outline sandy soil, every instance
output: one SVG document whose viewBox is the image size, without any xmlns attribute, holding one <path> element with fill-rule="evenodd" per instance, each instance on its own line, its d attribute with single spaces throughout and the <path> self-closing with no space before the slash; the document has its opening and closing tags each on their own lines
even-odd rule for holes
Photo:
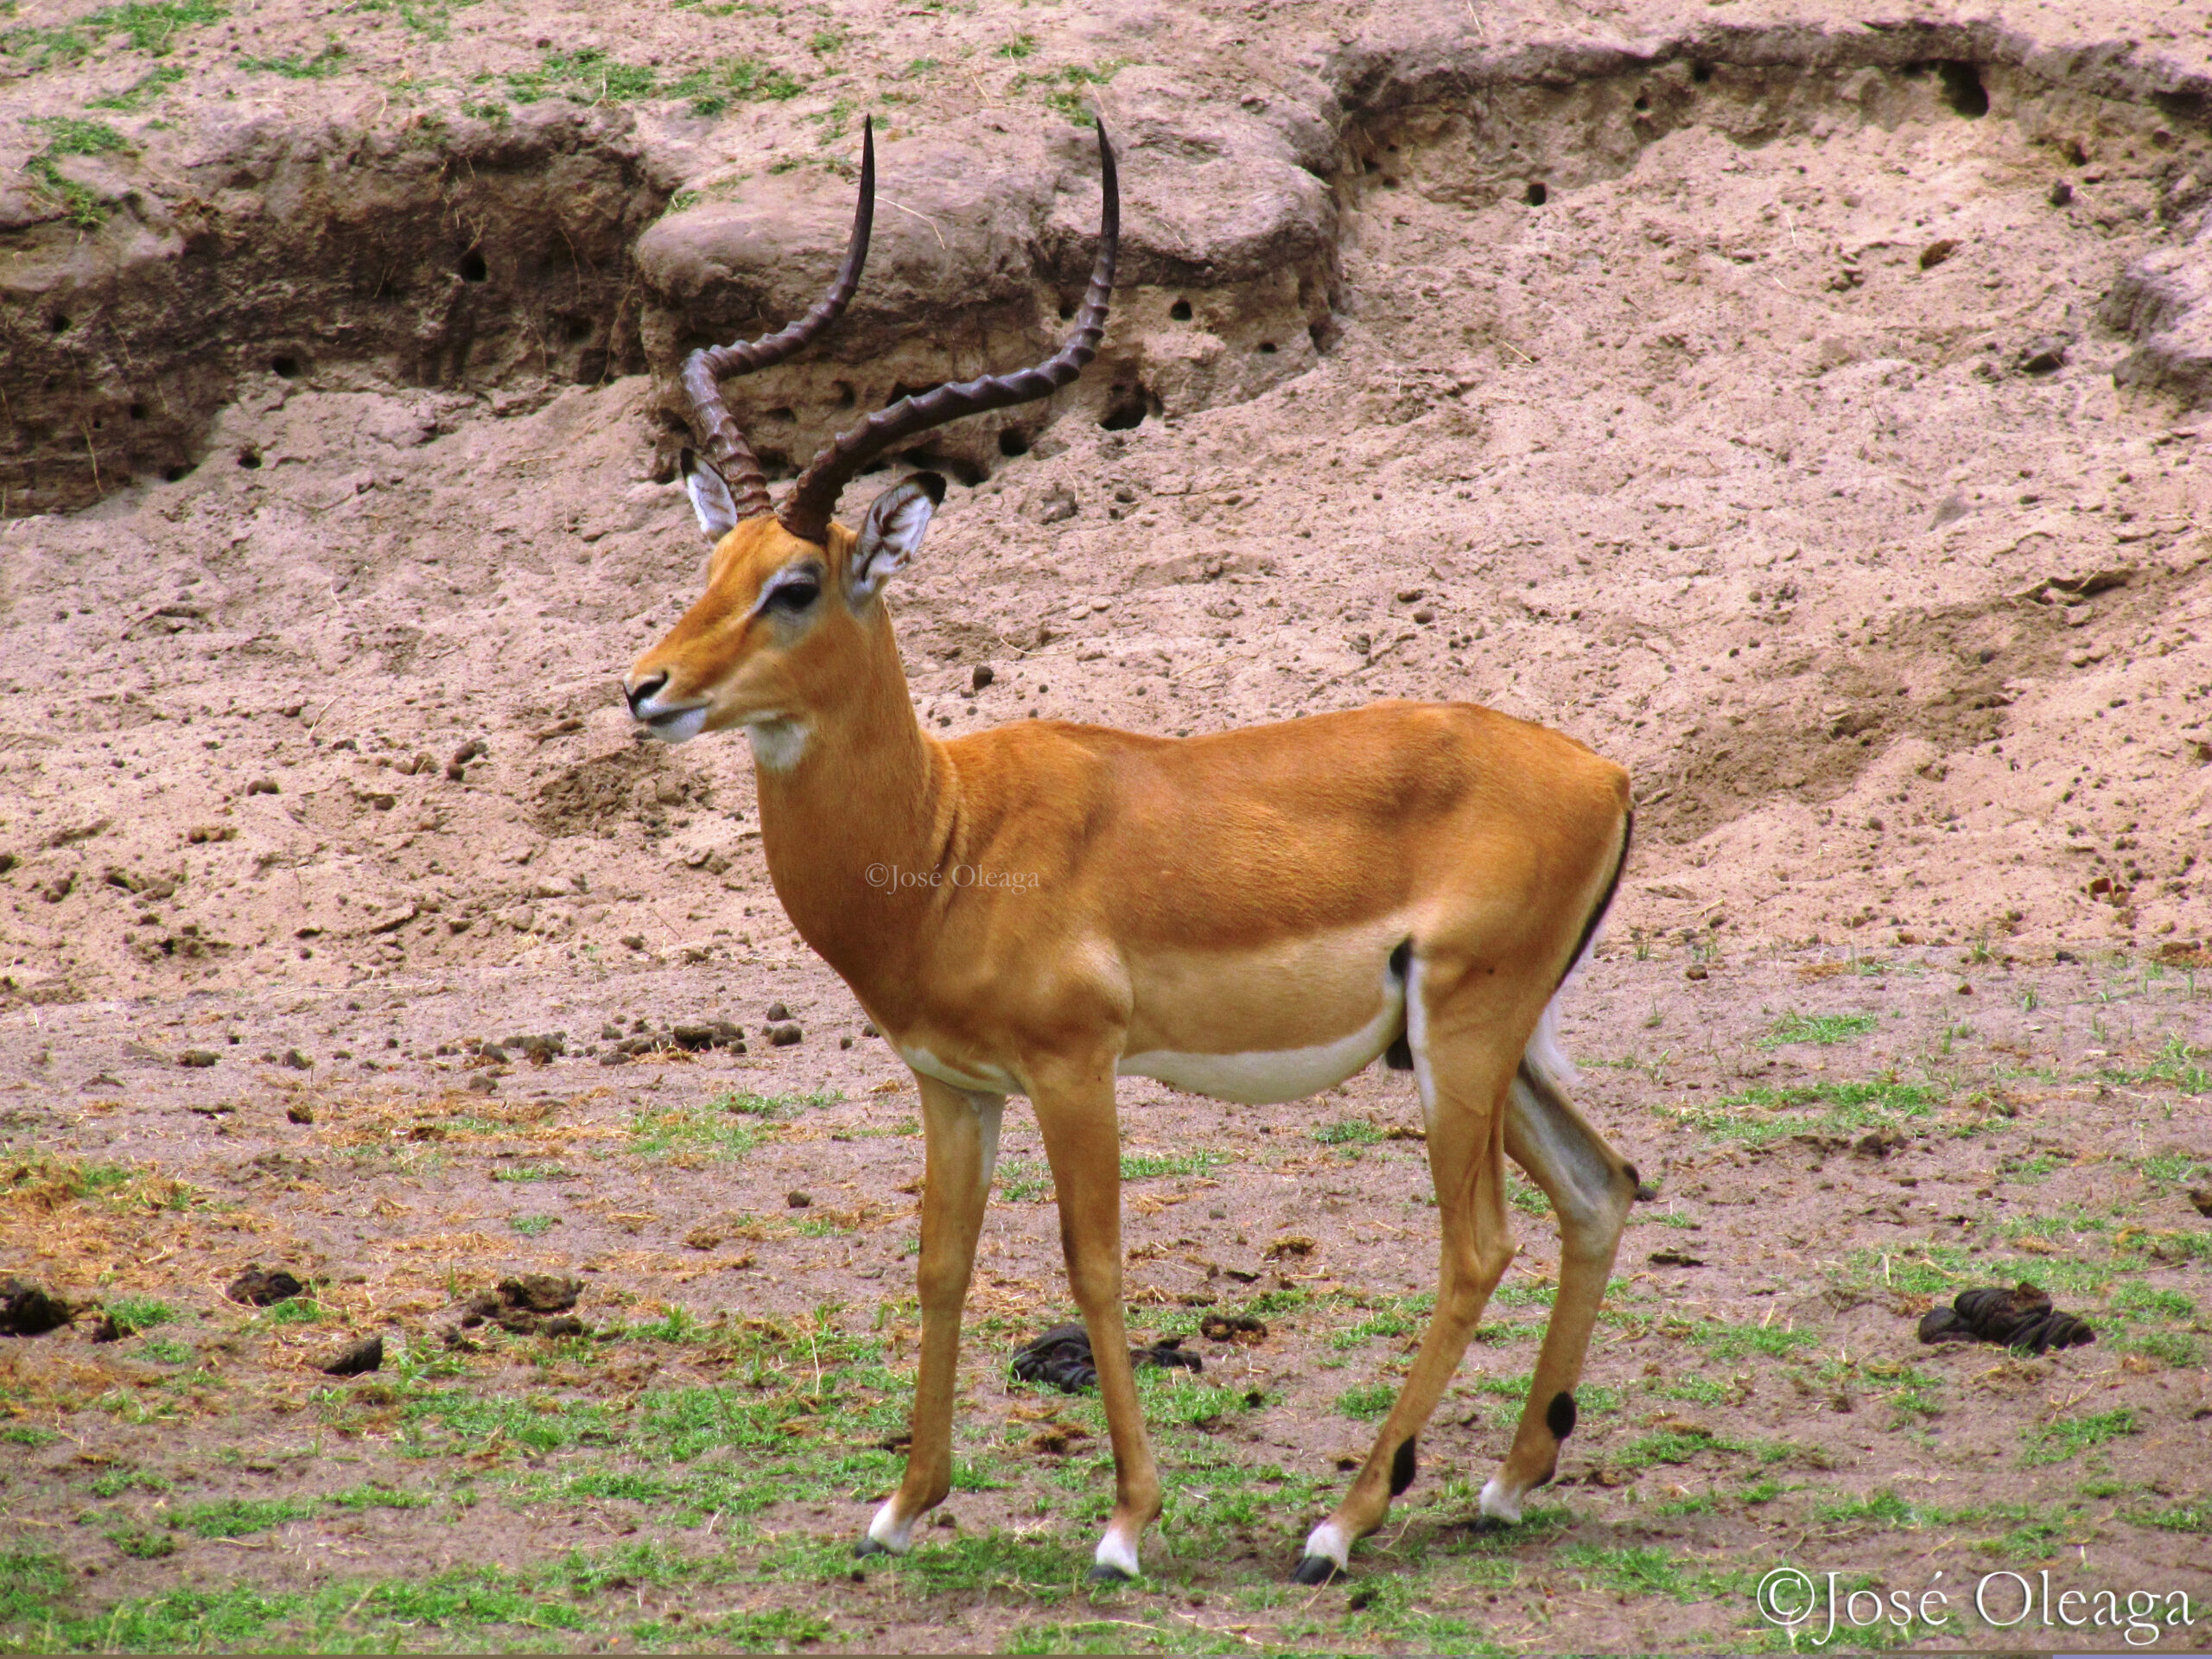
<svg viewBox="0 0 2212 1659">
<path fill-rule="evenodd" d="M 1749 1586 L 1784 1560 L 1894 1581 L 2059 1561 L 2084 1586 L 2184 1590 L 2202 1604 L 2205 1225 L 2186 1193 L 2212 1179 L 2202 855 L 2212 819 L 2212 578 L 2199 414 L 2140 372 L 2149 325 L 2112 297 L 2190 270 L 2212 159 L 2189 78 L 2208 58 L 2202 21 L 2046 6 L 1970 29 L 1924 6 L 1925 58 L 1873 63 L 1866 32 L 1814 7 L 1462 9 L 1347 17 L 1313 8 L 594 8 L 264 4 L 142 37 L 29 3 L 6 15 L 5 273 L 12 499 L 70 509 L 0 519 L 0 1111 L 7 1143 L 0 1262 L 92 1309 L 70 1331 L 0 1347 L 0 1402 L 32 1451 L 0 1480 L 26 1560 L 64 1562 L 67 1595 L 20 1565 L 10 1640 L 99 1644 L 99 1621 L 197 1585 L 351 1586 L 494 1560 L 517 1574 L 636 1535 L 725 1573 L 574 1590 L 582 1624 L 280 1609 L 256 1625 L 134 1624 L 140 1641 L 682 1641 L 679 1611 L 743 1646 L 801 1639 L 889 1644 L 1745 1645 L 1763 1641 Z M 1389 1372 L 1432 1250 L 1407 1090 L 1379 1075 L 1301 1107 L 1229 1112 L 1146 1084 L 1126 1089 L 1130 1154 L 1183 1164 L 1130 1186 L 1135 1315 L 1166 1333 L 1273 1294 L 1267 1344 L 1207 1353 L 1239 1392 L 1168 1446 L 1225 1495 L 1275 1465 L 1259 1506 L 1212 1520 L 1190 1485 L 1154 1553 L 1159 1582 L 1090 1608 L 1047 1566 L 851 1583 L 825 1564 L 889 1477 L 910 1286 L 912 1085 L 784 920 L 765 874 L 741 745 L 641 746 L 613 677 L 694 596 L 699 547 L 671 468 L 664 369 L 695 330 L 803 305 L 835 257 L 858 111 L 884 123 L 882 288 L 844 346 L 741 391 L 766 450 L 797 461 L 841 409 L 1041 341 L 1096 206 L 1071 95 L 1097 99 L 1129 150 L 1133 270 L 1107 359 L 1080 396 L 941 454 L 959 480 L 894 602 L 920 718 L 947 732 L 1044 715 L 1182 734 L 1392 696 L 1474 699 L 1561 728 L 1633 770 L 1643 839 L 1570 1027 L 1589 1109 L 1662 1190 L 1637 1225 L 1560 1503 L 1503 1541 L 1463 1529 L 1501 1434 L 1480 1380 L 1528 1370 L 1535 1328 L 1512 1311 L 1433 1435 L 1408 1530 L 1368 1556 L 1369 1602 L 1270 1592 L 1369 1427 L 1342 1398 Z M 545 1487 L 602 1452 L 453 1433 L 421 1463 L 433 1396 L 598 1404 L 734 1386 L 740 1360 L 801 1376 L 815 1319 L 871 1349 L 847 1467 L 755 1465 L 741 1515 Z M 1040 1159 L 1019 1129 L 979 1279 L 959 1536 L 1087 1559 L 1097 1459 L 1046 1447 L 997 1368 L 1065 1305 Z M 2100 1346 L 2034 1363 L 1911 1343 L 1911 1317 L 1956 1286 L 2029 1275 L 2105 1325 Z M 525 1267 L 582 1272 L 597 1349 L 504 1337 L 468 1355 L 442 1343 L 458 1296 Z M 315 1277 L 323 1318 L 287 1325 L 219 1294 L 249 1258 Z M 601 1066 L 638 1022 L 736 1022 L 751 1048 Z M 196 1369 L 92 1338 L 99 1303 L 168 1303 Z M 308 1368 L 344 1326 L 413 1357 L 403 1378 L 329 1390 Z M 299 1499 L 300 1513 L 227 1539 L 168 1522 L 193 1503 Z M 206 315 L 147 270 L 232 273 Z M 542 1066 L 480 1044 L 559 1031 L 567 1053 Z M 666 1310 L 787 1323 L 687 1338 Z M 421 1508 L 335 1504 L 364 1481 L 426 1495 Z M 124 148 L 69 149 L 69 120 L 104 123 Z M 1554 1240 L 1527 1219 L 1531 1294 Z M 836 1102 L 733 1113 L 731 1095 Z M 804 1041 L 765 1046 L 779 1001 Z"/>
</svg>

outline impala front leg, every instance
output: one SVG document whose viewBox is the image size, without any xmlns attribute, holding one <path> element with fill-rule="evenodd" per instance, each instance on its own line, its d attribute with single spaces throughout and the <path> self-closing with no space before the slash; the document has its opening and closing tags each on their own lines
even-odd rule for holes
<svg viewBox="0 0 2212 1659">
<path fill-rule="evenodd" d="M 944 1499 L 950 1487 L 952 1421 L 961 1319 L 997 1153 L 1003 1100 L 1001 1096 L 964 1092 L 917 1073 L 923 1105 L 925 1160 L 918 1289 L 922 1317 L 922 1340 L 907 1465 L 900 1486 L 879 1509 L 856 1554 L 906 1553 L 919 1516 Z"/>
<path fill-rule="evenodd" d="M 1123 1314 L 1119 1192 L 1120 1154 L 1111 1061 L 1095 1070 L 1052 1085 L 1038 1081 L 1033 1096 L 1057 1192 L 1063 1242 L 1072 1290 L 1090 1338 L 1116 1464 L 1116 1505 L 1095 1557 L 1092 1579 L 1116 1583 L 1138 1576 L 1140 1537 L 1162 1508 L 1157 1471 L 1147 1440 L 1129 1355 Z"/>
</svg>

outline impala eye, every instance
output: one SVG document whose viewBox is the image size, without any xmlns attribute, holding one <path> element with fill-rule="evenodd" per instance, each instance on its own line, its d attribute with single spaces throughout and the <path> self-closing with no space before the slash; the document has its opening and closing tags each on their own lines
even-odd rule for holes
<svg viewBox="0 0 2212 1659">
<path fill-rule="evenodd" d="M 800 578 L 783 583 L 772 591 L 767 601 L 769 606 L 791 614 L 803 613 L 819 598 L 820 585 L 810 578 Z"/>
</svg>

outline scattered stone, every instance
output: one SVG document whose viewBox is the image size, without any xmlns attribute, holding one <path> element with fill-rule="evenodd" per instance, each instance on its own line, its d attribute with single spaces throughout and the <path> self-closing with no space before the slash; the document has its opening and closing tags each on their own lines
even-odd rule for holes
<svg viewBox="0 0 2212 1659">
<path fill-rule="evenodd" d="M 315 1112 L 309 1104 L 296 1103 L 288 1108 L 286 1115 L 288 1121 L 296 1125 L 312 1125 L 315 1121 Z"/>
<path fill-rule="evenodd" d="M 499 1058 L 504 1058 L 505 1050 L 518 1051 L 536 1065 L 546 1065 L 566 1053 L 566 1033 L 562 1032 L 537 1034 L 518 1034 L 504 1039 L 497 1045 L 487 1047 L 486 1052 L 500 1051 Z"/>
<path fill-rule="evenodd" d="M 285 1269 L 264 1270 L 256 1263 L 251 1263 L 229 1286 L 226 1294 L 233 1302 L 263 1308 L 303 1294 L 307 1286 Z"/>
<path fill-rule="evenodd" d="M 1065 521 L 1076 516 L 1078 509 L 1075 497 L 1066 487 L 1056 486 L 1033 499 L 1032 511 L 1038 523 L 1047 525 Z"/>
<path fill-rule="evenodd" d="M 541 1313 L 563 1313 L 574 1307 L 584 1287 L 581 1279 L 561 1274 L 534 1273 L 501 1279 L 497 1293 L 507 1306 Z"/>
<path fill-rule="evenodd" d="M 265 776 L 251 780 L 245 792 L 248 797 L 280 794 L 281 791 L 277 781 L 272 778 Z"/>
<path fill-rule="evenodd" d="M 764 1016 L 766 1020 L 772 1023 L 790 1020 L 792 1017 L 786 1005 L 780 1001 L 770 1005 Z"/>
<path fill-rule="evenodd" d="M 289 1070 L 302 1071 L 312 1069 L 315 1064 L 314 1060 L 302 1052 L 299 1049 L 294 1047 L 287 1050 L 280 1063 Z"/>
<path fill-rule="evenodd" d="M 2063 180 L 2054 182 L 2050 188 L 2047 199 L 2053 207 L 2063 207 L 2069 204 L 2074 197 L 2074 187 L 2069 182 Z"/>
<path fill-rule="evenodd" d="M 1961 981 L 1955 988 L 1955 995 L 1970 996 L 1974 994 L 1971 982 Z"/>
<path fill-rule="evenodd" d="M 2049 1294 L 2030 1282 L 2012 1287 L 1986 1287 L 1960 1292 L 1950 1306 L 1933 1308 L 1919 1321 L 1918 1336 L 1923 1344 L 1979 1340 L 2041 1355 L 2048 1350 L 2094 1343 L 2094 1328 L 2078 1317 L 2055 1310 Z"/>
<path fill-rule="evenodd" d="M 786 1193 L 786 1206 L 794 1209 L 802 1209 L 810 1207 L 813 1202 L 810 1195 L 803 1191 L 795 1189 Z"/>
<path fill-rule="evenodd" d="M 1018 1381 L 1048 1383 L 1071 1395 L 1096 1385 L 1095 1358 L 1088 1334 L 1083 1325 L 1071 1323 L 1053 1326 L 1016 1353 L 1011 1365 Z M 1132 1364 L 1204 1371 L 1199 1356 L 1182 1351 L 1179 1338 L 1164 1339 L 1149 1346 L 1129 1350 Z"/>
<path fill-rule="evenodd" d="M 803 1041 L 803 1031 L 796 1022 L 769 1026 L 766 1033 L 772 1046 L 780 1047 L 798 1045 Z"/>
<path fill-rule="evenodd" d="M 322 1363 L 320 1368 L 324 1374 L 334 1376 L 352 1376 L 378 1370 L 381 1368 L 384 1357 L 384 1341 L 381 1335 L 373 1335 L 341 1347 Z"/>
<path fill-rule="evenodd" d="M 710 1250 L 718 1247 L 722 1241 L 722 1235 L 712 1227 L 701 1225 L 688 1233 L 684 1241 L 688 1248 L 701 1250 Z"/>
<path fill-rule="evenodd" d="M 483 739 L 472 739 L 457 749 L 444 770 L 444 776 L 450 781 L 466 781 L 465 767 L 471 761 L 488 753 L 488 747 Z"/>
<path fill-rule="evenodd" d="M 1885 1158 L 1909 1144 L 1908 1137 L 1893 1127 L 1885 1126 L 1868 1133 L 1855 1143 L 1853 1149 L 1858 1155 L 1878 1158 Z"/>
<path fill-rule="evenodd" d="M 1959 244 L 1955 238 L 1942 238 L 1927 245 L 1919 254 L 1918 265 L 1922 270 L 1932 270 L 1948 260 L 1957 251 Z"/>
<path fill-rule="evenodd" d="M 189 1049 L 179 1053 L 177 1063 L 181 1067 L 190 1069 L 200 1069 L 214 1066 L 220 1058 L 215 1052 L 203 1049 Z"/>
<path fill-rule="evenodd" d="M 1701 981 L 1708 978 L 1708 970 L 1703 964 L 1691 964 L 1684 969 L 1684 978 L 1693 981 Z"/>
<path fill-rule="evenodd" d="M 1311 1255 L 1316 1247 L 1315 1241 L 1309 1236 L 1292 1235 L 1280 1237 L 1271 1243 L 1262 1254 L 1264 1260 L 1279 1261 L 1293 1257 L 1302 1257 Z"/>
<path fill-rule="evenodd" d="M 2033 376 L 2043 376 L 2054 373 L 2067 363 L 2068 341 L 2063 336 L 2047 335 L 2037 337 L 2022 347 L 2016 359 L 2017 365 L 2022 372 Z"/>
<path fill-rule="evenodd" d="M 1653 1265 L 1694 1268 L 1705 1265 L 1704 1260 L 1680 1249 L 1670 1248 L 1650 1252 L 1647 1261 Z"/>
<path fill-rule="evenodd" d="M 1253 1346 L 1265 1340 L 1268 1333 L 1266 1325 L 1255 1317 L 1245 1314 L 1226 1314 L 1210 1313 L 1201 1316 L 1200 1334 L 1209 1340 L 1236 1343 L 1240 1345 Z"/>
<path fill-rule="evenodd" d="M 971 672 L 971 688 L 979 692 L 994 683 L 996 677 L 995 669 L 991 664 L 986 663 L 976 664 Z"/>
<path fill-rule="evenodd" d="M 486 1095 L 496 1093 L 498 1087 L 498 1080 L 494 1075 L 487 1071 L 478 1071 L 469 1076 L 463 1086 L 467 1091 Z"/>
<path fill-rule="evenodd" d="M 675 1046 L 688 1052 L 699 1052 L 719 1047 L 740 1053 L 746 1052 L 741 1027 L 723 1020 L 714 1020 L 696 1024 L 678 1024 L 671 1028 L 671 1035 Z"/>
<path fill-rule="evenodd" d="M 868 1038 L 880 1038 L 881 1034 L 880 1029 L 872 1022 L 864 1022 L 862 1028 L 862 1035 Z"/>
<path fill-rule="evenodd" d="M 73 1315 L 69 1305 L 32 1281 L 15 1277 L 0 1278 L 0 1335 L 34 1337 L 69 1324 Z"/>
</svg>

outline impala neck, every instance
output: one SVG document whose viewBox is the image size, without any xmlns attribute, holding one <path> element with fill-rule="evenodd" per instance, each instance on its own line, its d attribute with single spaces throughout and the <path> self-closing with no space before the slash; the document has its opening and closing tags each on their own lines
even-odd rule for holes
<svg viewBox="0 0 2212 1659">
<path fill-rule="evenodd" d="M 861 631 L 861 657 L 810 710 L 803 748 L 796 762 L 781 770 L 756 746 L 756 780 L 765 855 L 777 894 L 802 938 L 849 982 L 872 1012 L 887 1014 L 906 978 L 903 965 L 938 893 L 928 886 L 899 880 L 938 870 L 944 858 L 956 818 L 957 784 L 941 747 L 923 731 L 914 715 L 887 608 L 880 604 Z"/>
</svg>

